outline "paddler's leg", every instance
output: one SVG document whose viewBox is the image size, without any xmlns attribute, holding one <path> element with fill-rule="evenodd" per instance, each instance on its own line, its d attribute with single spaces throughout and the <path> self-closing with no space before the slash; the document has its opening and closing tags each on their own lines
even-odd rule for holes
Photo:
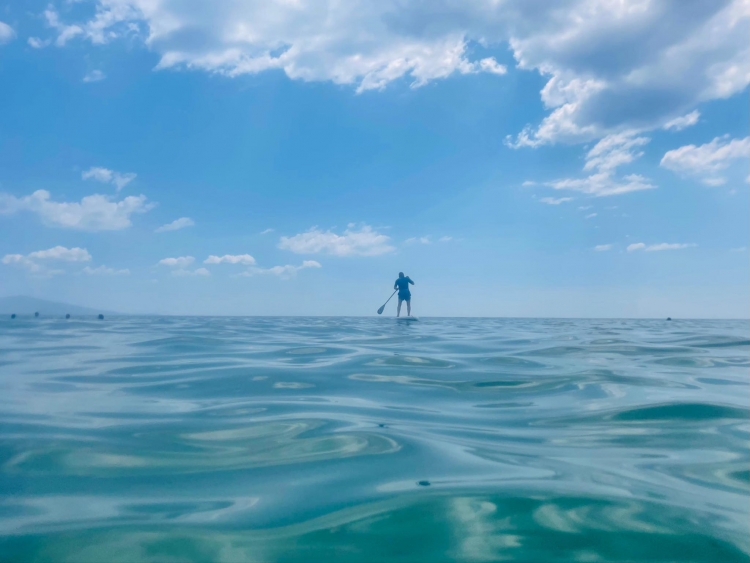
<svg viewBox="0 0 750 563">
<path fill-rule="evenodd" d="M 400 312 L 403 300 L 400 298 L 398 299 L 397 312 L 397 317 L 401 316 L 400 315 Z"/>
<path fill-rule="evenodd" d="M 411 306 L 410 299 L 408 299 L 407 301 L 406 299 L 407 307 L 407 316 L 411 317 Z"/>
</svg>

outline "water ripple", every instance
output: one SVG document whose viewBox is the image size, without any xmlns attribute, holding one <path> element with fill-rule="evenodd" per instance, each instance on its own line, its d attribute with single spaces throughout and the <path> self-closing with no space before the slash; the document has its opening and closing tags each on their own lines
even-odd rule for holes
<svg viewBox="0 0 750 563">
<path fill-rule="evenodd" d="M 0 561 L 493 561 L 750 561 L 747 521 L 750 514 L 750 380 L 750 328 L 747 322 L 533 319 L 428 319 L 404 325 L 387 318 L 111 318 L 105 320 L 3 319 L 0 325 Z"/>
</svg>

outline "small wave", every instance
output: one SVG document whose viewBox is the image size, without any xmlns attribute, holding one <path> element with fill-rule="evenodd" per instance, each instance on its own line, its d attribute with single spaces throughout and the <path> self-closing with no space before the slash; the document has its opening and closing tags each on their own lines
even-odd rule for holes
<svg viewBox="0 0 750 563">
<path fill-rule="evenodd" d="M 456 366 L 447 361 L 433 358 L 414 356 L 406 356 L 396 355 L 396 356 L 376 358 L 367 365 L 378 366 L 410 367 L 423 368 L 451 368 Z"/>
<path fill-rule="evenodd" d="M 675 403 L 635 408 L 621 411 L 613 415 L 611 419 L 623 421 L 652 421 L 673 419 L 680 420 L 693 420 L 697 421 L 717 419 L 737 419 L 746 420 L 750 415 L 750 410 L 728 406 L 704 403 L 686 403 L 676 404 Z"/>
<path fill-rule="evenodd" d="M 280 389 L 305 389 L 315 387 L 312 383 L 298 382 L 277 382 L 273 384 L 273 388 Z"/>
</svg>

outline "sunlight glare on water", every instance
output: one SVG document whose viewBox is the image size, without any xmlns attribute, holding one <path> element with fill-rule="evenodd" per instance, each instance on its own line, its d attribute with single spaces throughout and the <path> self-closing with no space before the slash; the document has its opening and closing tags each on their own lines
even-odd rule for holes
<svg viewBox="0 0 750 563">
<path fill-rule="evenodd" d="M 390 318 L 279 318 L 115 317 L 104 320 L 16 318 L 0 320 L 0 561 L 138 562 L 143 561 L 623 561 L 749 561 L 748 518 L 750 511 L 749 401 L 750 331 L 747 321 L 424 319 L 417 323 L 398 323 Z"/>
</svg>

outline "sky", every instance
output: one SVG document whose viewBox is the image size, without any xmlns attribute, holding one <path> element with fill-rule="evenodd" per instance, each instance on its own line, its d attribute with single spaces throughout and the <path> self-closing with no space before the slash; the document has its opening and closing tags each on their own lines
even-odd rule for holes
<svg viewBox="0 0 750 563">
<path fill-rule="evenodd" d="M 0 296 L 24 295 L 127 313 L 223 315 L 373 315 L 389 296 L 399 270 L 413 278 L 413 314 L 423 316 L 747 318 L 750 311 L 750 227 L 749 166 L 750 0 L 353 0 L 225 0 L 0 0 Z"/>
</svg>

